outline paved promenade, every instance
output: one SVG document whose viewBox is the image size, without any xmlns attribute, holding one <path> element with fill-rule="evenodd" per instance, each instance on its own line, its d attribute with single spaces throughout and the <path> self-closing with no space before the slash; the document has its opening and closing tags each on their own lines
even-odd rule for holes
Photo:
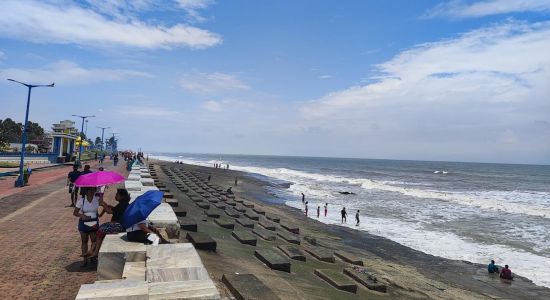
<svg viewBox="0 0 550 300">
<path fill-rule="evenodd" d="M 13 185 L 13 180 L 6 180 L 0 181 L 0 231 L 0 256 L 2 260 L 0 267 L 0 289 L 5 299 L 74 299 L 82 283 L 93 283 L 96 275 L 94 265 L 80 269 L 80 238 L 77 228 L 77 219 L 72 215 L 73 209 L 67 206 L 70 201 L 66 181 L 66 177 L 71 168 L 61 168 L 35 173 L 31 179 L 31 186 L 16 190 L 8 185 Z M 116 188 L 109 188 L 105 196 L 106 201 L 113 204 Z M 122 163 L 116 170 L 122 172 L 123 168 Z M 111 216 L 105 215 L 103 219 L 107 219 Z M 92 166 L 93 171 L 98 169 Z"/>
</svg>

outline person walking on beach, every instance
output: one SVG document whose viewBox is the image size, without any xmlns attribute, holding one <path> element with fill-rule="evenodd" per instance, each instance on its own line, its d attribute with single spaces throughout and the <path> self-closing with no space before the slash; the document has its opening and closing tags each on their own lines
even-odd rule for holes
<svg viewBox="0 0 550 300">
<path fill-rule="evenodd" d="M 320 214 L 320 205 L 318 205 L 317 210 L 317 218 L 319 218 Z"/>
<path fill-rule="evenodd" d="M 327 216 L 328 208 L 328 204 L 327 202 L 324 206 L 324 216 L 326 217 Z"/>
<path fill-rule="evenodd" d="M 359 226 L 360 221 L 359 216 L 360 211 L 358 210 L 357 210 L 356 214 L 355 218 L 356 216 L 356 226 Z"/>
<path fill-rule="evenodd" d="M 308 215 L 308 203 L 306 200 L 305 205 L 305 214 L 307 218 Z"/>
<path fill-rule="evenodd" d="M 305 201 L 305 194 L 303 193 L 301 193 L 302 197 L 302 202 L 304 205 Z"/>
<path fill-rule="evenodd" d="M 343 207 L 343 209 L 341 211 L 341 217 L 342 223 L 346 223 L 347 222 L 346 217 L 347 219 L 347 213 L 345 207 Z"/>
<path fill-rule="evenodd" d="M 238 184 L 238 177 L 236 176 L 234 182 L 236 187 Z"/>
</svg>

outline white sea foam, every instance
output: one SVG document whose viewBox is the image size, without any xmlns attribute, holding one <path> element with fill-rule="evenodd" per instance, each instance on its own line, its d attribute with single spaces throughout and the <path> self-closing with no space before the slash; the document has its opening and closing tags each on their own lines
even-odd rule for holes
<svg viewBox="0 0 550 300">
<path fill-rule="evenodd" d="M 491 258 L 500 264 L 509 264 L 515 273 L 528 278 L 539 285 L 550 287 L 550 275 L 547 271 L 550 267 L 550 258 L 517 249 L 504 245 L 494 244 L 488 245 L 466 240 L 452 233 L 427 230 L 423 229 L 421 223 L 405 222 L 397 219 L 375 218 L 362 216 L 360 226 L 355 226 L 354 211 L 348 210 L 347 224 L 341 224 L 339 206 L 329 204 L 329 212 L 326 219 L 323 215 L 323 203 L 309 203 L 310 212 L 309 217 L 328 224 L 335 224 L 369 232 L 376 235 L 382 236 L 416 250 L 433 255 L 451 259 L 468 261 L 483 264 L 487 264 Z M 302 203 L 298 201 L 287 201 L 286 205 L 300 209 L 304 209 Z M 316 209 L 319 204 L 321 208 L 321 217 L 316 219 Z"/>
<path fill-rule="evenodd" d="M 550 219 L 550 194 L 545 192 L 507 191 L 450 191 L 405 187 L 397 185 L 410 185 L 405 182 L 378 181 L 365 178 L 353 178 L 341 176 L 307 172 L 284 168 L 266 168 L 262 167 L 233 165 L 232 169 L 259 174 L 294 183 L 288 190 L 298 197 L 302 193 L 315 197 L 330 199 L 334 197 L 334 190 L 327 189 L 322 183 L 335 183 L 356 185 L 368 190 L 373 189 L 397 193 L 413 197 L 440 200 L 487 210 L 516 214 L 523 214 L 542 217 Z M 205 161 L 178 159 L 165 156 L 155 156 L 155 158 L 172 161 L 179 160 L 187 163 L 208 166 L 212 166 L 215 161 Z M 414 183 L 409 186 L 419 185 Z"/>
</svg>

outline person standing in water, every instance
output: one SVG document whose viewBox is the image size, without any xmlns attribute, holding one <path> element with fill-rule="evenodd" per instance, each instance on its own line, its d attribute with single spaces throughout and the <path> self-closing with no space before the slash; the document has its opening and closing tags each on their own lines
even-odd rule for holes
<svg viewBox="0 0 550 300">
<path fill-rule="evenodd" d="M 328 203 L 326 203 L 324 207 L 324 216 L 326 217 L 327 216 L 328 208 Z"/>
<path fill-rule="evenodd" d="M 239 185 L 238 184 L 238 178 L 236 175 L 234 182 L 235 186 Z"/>
<path fill-rule="evenodd" d="M 301 193 L 302 197 L 302 202 L 304 205 L 305 201 L 305 194 L 303 193 Z"/>
<path fill-rule="evenodd" d="M 308 215 L 308 203 L 306 200 L 305 205 L 305 214 L 307 218 Z"/>
<path fill-rule="evenodd" d="M 341 211 L 341 217 L 342 223 L 346 223 L 347 222 L 346 217 L 347 217 L 347 213 L 345 207 L 343 207 L 343 209 Z"/>
<path fill-rule="evenodd" d="M 317 210 L 317 218 L 319 218 L 320 214 L 320 205 L 318 205 Z"/>
<path fill-rule="evenodd" d="M 356 226 L 359 226 L 360 221 L 359 216 L 360 211 L 358 210 L 357 210 L 356 214 L 355 218 L 356 216 Z"/>
</svg>

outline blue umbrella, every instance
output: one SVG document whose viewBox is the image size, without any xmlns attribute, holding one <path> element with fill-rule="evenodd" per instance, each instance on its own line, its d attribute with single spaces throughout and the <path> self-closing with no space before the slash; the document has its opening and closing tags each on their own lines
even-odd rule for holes
<svg viewBox="0 0 550 300">
<path fill-rule="evenodd" d="M 124 227 L 127 228 L 133 225 L 146 219 L 155 208 L 161 204 L 164 192 L 159 191 L 151 190 L 138 197 L 128 206 L 123 215 L 121 222 Z"/>
</svg>

